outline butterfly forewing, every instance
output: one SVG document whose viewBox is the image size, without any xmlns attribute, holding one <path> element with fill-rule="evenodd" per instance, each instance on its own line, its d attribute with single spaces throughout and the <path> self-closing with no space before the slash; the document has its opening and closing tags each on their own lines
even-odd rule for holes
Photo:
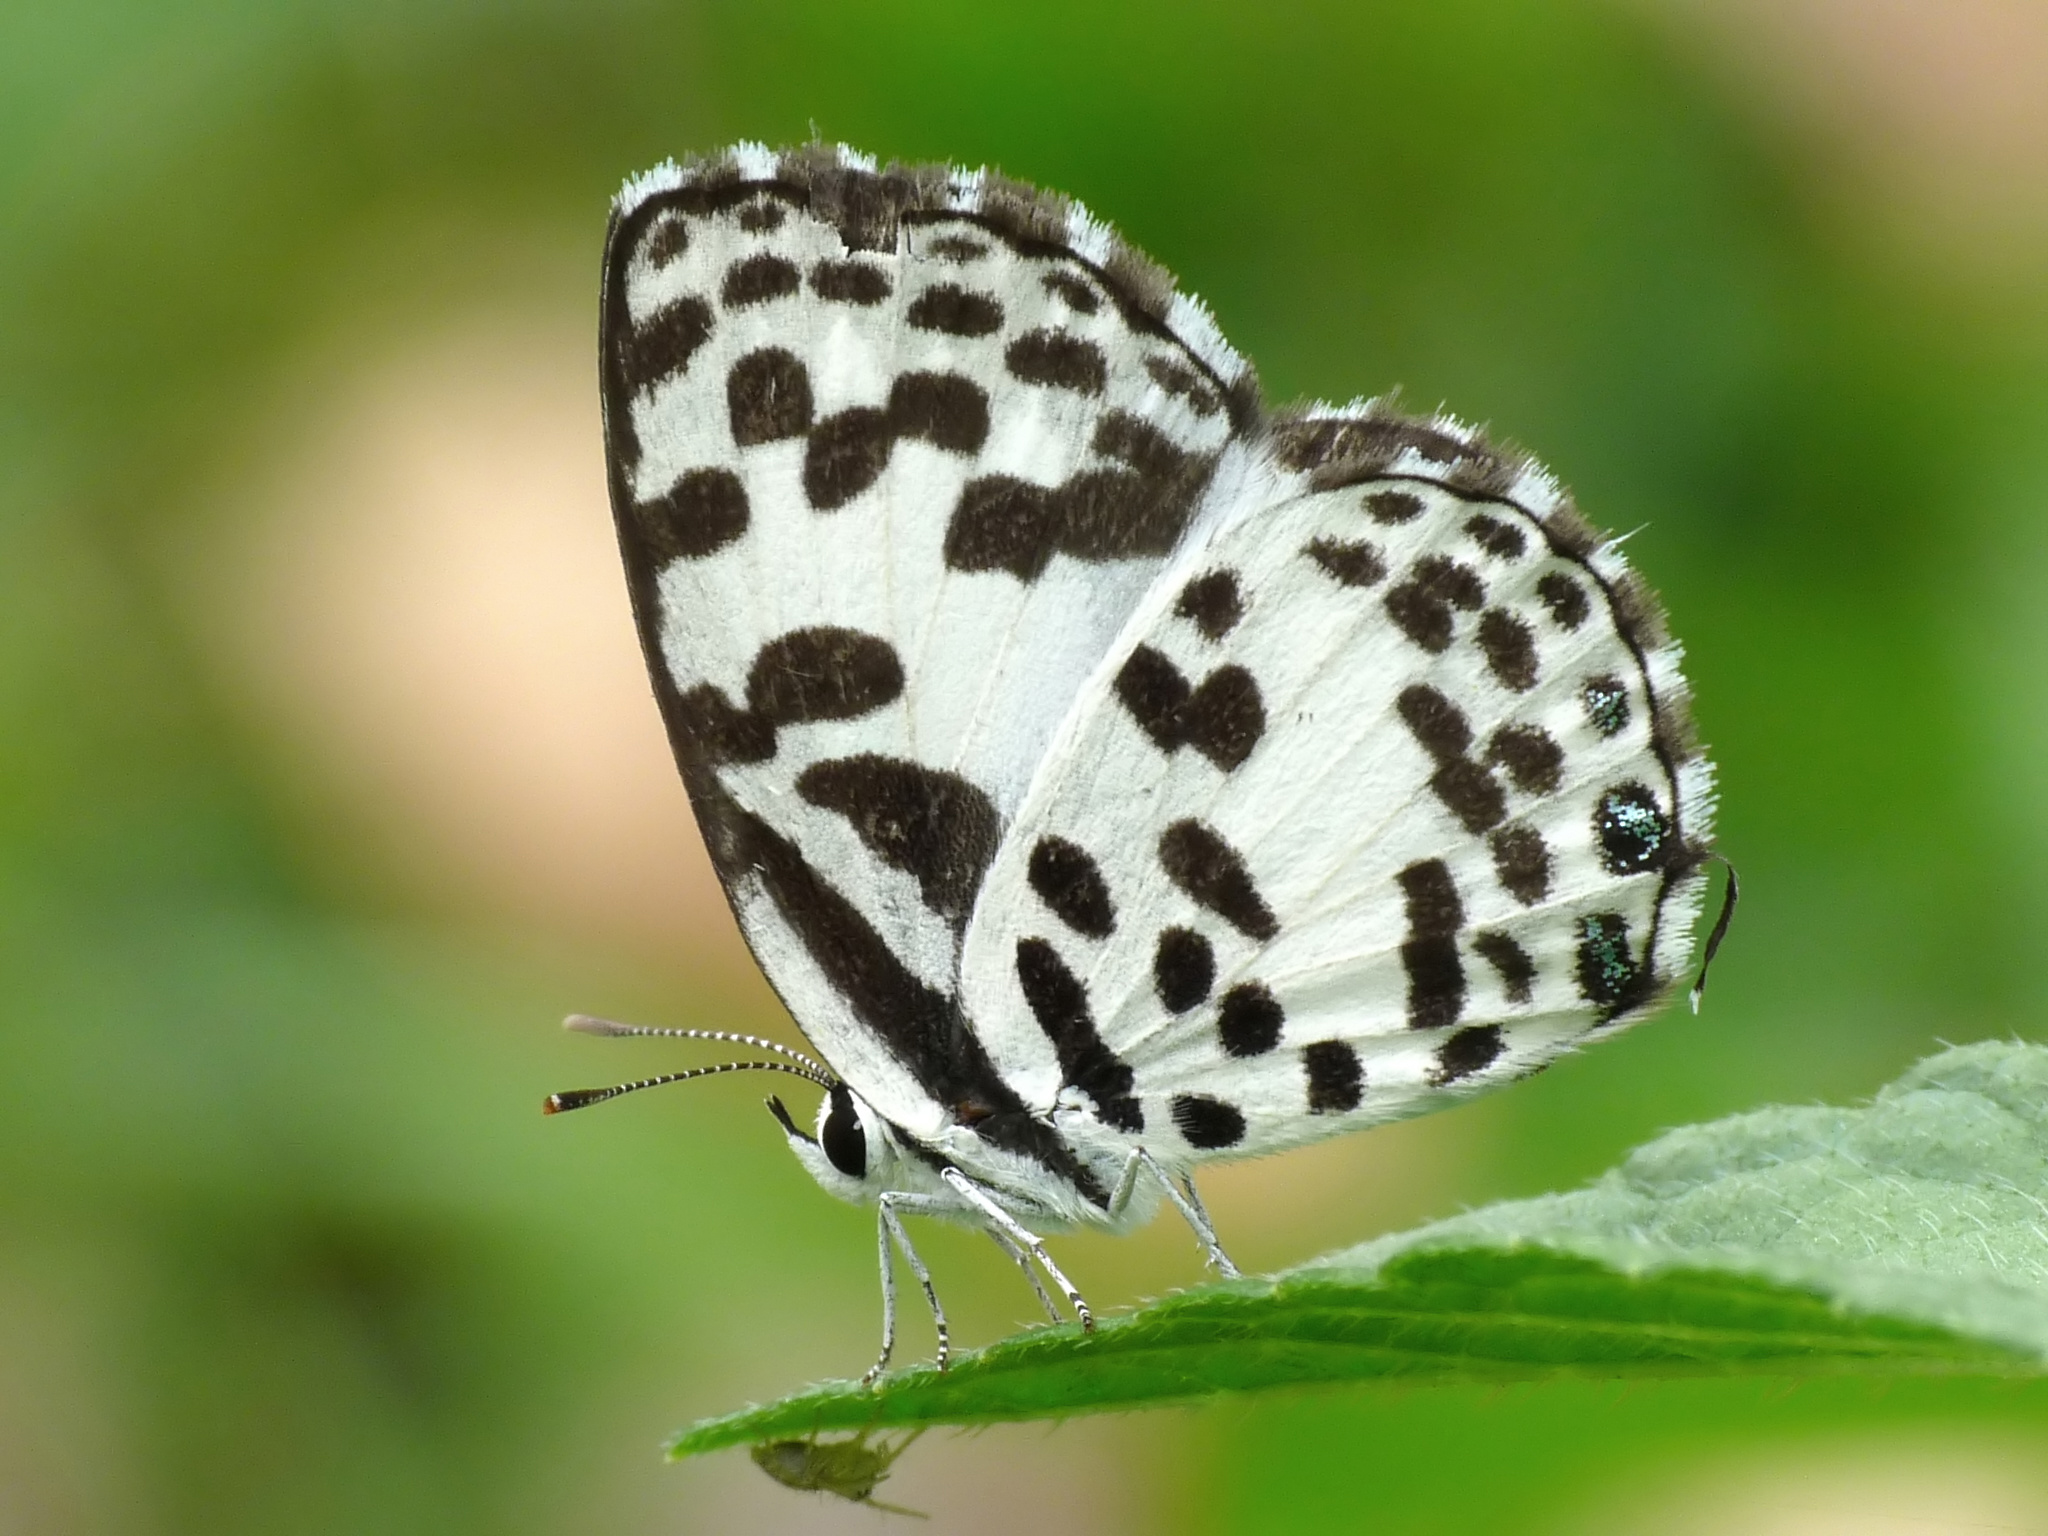
<svg viewBox="0 0 2048 1536">
<path fill-rule="evenodd" d="M 1541 471 L 1495 456 L 1457 427 L 1361 416 L 1396 437 L 1361 466 L 1298 425 L 1268 444 L 1281 462 L 1277 493 L 1194 541 L 1162 578 L 1083 691 L 991 869 L 965 950 L 963 996 L 998 1061 L 1083 1142 L 1121 1136 L 1185 1159 L 1263 1152 L 1410 1113 L 1526 1072 L 1660 1001 L 1690 950 L 1709 812 L 1706 771 L 1685 738 L 1683 685 L 1649 602 L 1612 550 L 1598 546 Z"/>
<path fill-rule="evenodd" d="M 813 149 L 779 156 L 745 146 L 720 159 L 643 178 L 621 198 L 608 251 L 602 345 L 608 452 L 619 537 L 656 689 L 719 872 L 762 967 L 821 1052 L 888 1116 L 913 1131 L 934 1132 L 958 1103 L 1002 1096 L 956 999 L 960 941 L 985 875 L 1056 728 L 1172 552 L 1230 503 L 1253 410 L 1249 375 L 1197 309 L 1069 204 L 973 174 L 931 169 L 882 175 L 850 153 Z"/>
</svg>

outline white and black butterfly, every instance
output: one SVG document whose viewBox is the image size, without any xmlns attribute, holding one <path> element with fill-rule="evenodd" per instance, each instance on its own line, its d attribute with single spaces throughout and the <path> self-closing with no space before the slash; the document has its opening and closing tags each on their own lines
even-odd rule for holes
<svg viewBox="0 0 2048 1536">
<path fill-rule="evenodd" d="M 1168 1197 L 1229 1275 L 1190 1171 L 1423 1112 L 1516 1079 L 1656 1008 L 1690 962 L 1709 846 L 1712 772 L 1690 734 L 1686 686 L 1653 597 L 1544 470 L 1449 418 L 1413 419 L 1375 402 L 1266 412 L 1250 369 L 1167 275 L 1069 200 L 979 171 L 891 166 L 820 144 L 782 152 L 746 145 L 632 180 L 616 200 L 606 258 L 600 347 L 611 493 L 635 614 L 666 725 L 714 861 L 754 954 L 819 1055 L 724 1065 L 794 1072 L 827 1090 L 811 1132 L 769 1100 L 799 1159 L 830 1193 L 879 1207 L 887 1362 L 894 1333 L 892 1242 L 944 1316 L 899 1218 L 912 1212 L 974 1223 L 1091 1317 L 1039 1240 L 1044 1231 L 1140 1224 Z M 551 1110 L 598 1102 L 637 1085 L 555 1096 Z"/>
</svg>

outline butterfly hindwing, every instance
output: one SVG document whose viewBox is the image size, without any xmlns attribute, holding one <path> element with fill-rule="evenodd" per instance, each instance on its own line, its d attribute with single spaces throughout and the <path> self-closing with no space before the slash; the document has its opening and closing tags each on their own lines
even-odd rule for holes
<svg viewBox="0 0 2048 1536">
<path fill-rule="evenodd" d="M 1260 1153 L 1410 1113 L 1526 1072 L 1661 1001 L 1690 951 L 1710 812 L 1707 770 L 1687 736 L 1684 686 L 1649 599 L 1610 546 L 1599 544 L 1540 469 L 1495 454 L 1454 422 L 1414 422 L 1372 409 L 1284 423 L 1270 437 L 1275 491 L 1193 542 L 1166 572 L 1083 691 L 989 873 L 964 952 L 963 995 L 998 1066 L 1080 1143 L 1139 1140 L 1174 1161 Z"/>
<path fill-rule="evenodd" d="M 759 961 L 819 1050 L 889 1117 L 912 1131 L 935 1131 L 957 1103 L 1001 1100 L 1005 1092 L 956 999 L 960 941 L 998 847 L 1056 727 L 1169 556 L 1228 496 L 1256 405 L 1249 371 L 1163 276 L 1064 200 L 981 175 L 938 168 L 881 171 L 849 152 L 816 147 L 779 154 L 744 145 L 720 158 L 643 177 L 620 198 L 608 247 L 601 347 L 611 492 L 637 618 L 664 713 L 716 865 Z"/>
</svg>

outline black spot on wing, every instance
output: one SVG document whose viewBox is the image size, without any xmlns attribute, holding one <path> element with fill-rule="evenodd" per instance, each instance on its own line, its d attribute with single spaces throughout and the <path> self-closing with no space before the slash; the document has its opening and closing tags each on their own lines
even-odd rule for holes
<svg viewBox="0 0 2048 1536">
<path fill-rule="evenodd" d="M 1482 578 L 1470 567 L 1440 554 L 1419 559 L 1412 568 L 1409 580 L 1428 594 L 1460 610 L 1469 612 L 1478 610 L 1485 601 L 1486 589 Z"/>
<path fill-rule="evenodd" d="M 900 376 L 892 386 L 887 410 L 854 406 L 820 422 L 811 430 L 807 443 L 803 482 L 807 499 L 814 510 L 830 511 L 846 505 L 880 479 L 898 439 L 911 436 L 952 452 L 973 453 L 981 447 L 989 430 L 988 395 L 970 379 L 954 373 L 918 372 Z"/>
<path fill-rule="evenodd" d="M 1039 839 L 1028 860 L 1028 883 L 1046 906 L 1072 930 L 1094 939 L 1107 938 L 1115 929 L 1115 914 L 1110 892 L 1096 862 L 1081 846 L 1053 835 Z"/>
<path fill-rule="evenodd" d="M 1045 328 L 1021 334 L 1006 348 L 1005 363 L 1011 375 L 1022 382 L 1092 396 L 1102 394 L 1107 378 L 1107 362 L 1100 348 L 1090 341 L 1057 329 Z"/>
<path fill-rule="evenodd" d="M 1560 572 L 1553 571 L 1544 575 L 1537 583 L 1537 593 L 1555 623 L 1563 630 L 1575 632 L 1590 614 L 1590 603 L 1584 588 L 1577 582 Z"/>
<path fill-rule="evenodd" d="M 825 301 L 866 307 L 878 304 L 891 293 L 891 283 L 886 272 L 866 262 L 851 260 L 822 260 L 812 267 L 809 280 L 812 290 Z"/>
<path fill-rule="evenodd" d="M 727 271 L 720 290 L 721 303 L 730 310 L 763 303 L 797 293 L 801 285 L 799 268 L 791 261 L 766 251 L 739 261 Z"/>
<path fill-rule="evenodd" d="M 1064 1081 L 1092 1098 L 1103 1121 L 1121 1130 L 1134 1134 L 1144 1129 L 1143 1110 L 1131 1092 L 1135 1078 L 1130 1066 L 1115 1055 L 1101 1038 L 1092 1017 L 1085 987 L 1067 966 L 1053 946 L 1042 939 L 1026 938 L 1017 942 L 1016 969 L 1022 991 L 1035 1019 L 1054 1047 Z"/>
<path fill-rule="evenodd" d="M 1463 712 L 1442 693 L 1426 685 L 1411 685 L 1396 698 L 1396 710 L 1418 743 L 1437 764 L 1429 782 L 1434 793 L 1469 832 L 1480 833 L 1497 824 L 1505 815 L 1505 794 L 1487 767 L 1466 757 L 1472 743 L 1472 732 Z"/>
<path fill-rule="evenodd" d="M 647 260 L 654 266 L 665 266 L 686 253 L 690 242 L 687 220 L 680 215 L 671 215 L 656 225 L 646 240 L 643 250 Z"/>
<path fill-rule="evenodd" d="M 1411 939 L 1453 937 L 1463 922 L 1462 903 L 1447 864 L 1438 858 L 1410 864 L 1396 877 L 1403 893 L 1406 916 Z"/>
<path fill-rule="evenodd" d="M 1246 1124 L 1243 1114 L 1234 1105 L 1207 1095 L 1184 1094 L 1173 1098 L 1170 1108 L 1171 1117 L 1184 1138 L 1191 1146 L 1201 1150 L 1219 1150 L 1235 1145 L 1244 1139 Z"/>
<path fill-rule="evenodd" d="M 1525 824 L 1515 823 L 1501 828 L 1490 835 L 1488 843 L 1500 884 L 1521 904 L 1532 907 L 1548 894 L 1552 873 L 1551 855 L 1540 833 Z"/>
<path fill-rule="evenodd" d="M 1003 310 L 995 297 L 950 284 L 940 284 L 927 289 L 912 302 L 907 315 L 908 324 L 915 329 L 964 337 L 983 337 L 998 331 L 1003 323 Z"/>
<path fill-rule="evenodd" d="M 1178 543 L 1214 468 L 1214 456 L 1183 452 L 1153 426 L 1125 412 L 1110 411 L 1100 420 L 1090 445 L 1096 454 L 1123 467 L 1084 469 L 1057 487 L 1043 487 L 1006 475 L 981 476 L 966 483 L 948 525 L 942 553 L 949 568 L 968 571 L 1005 570 L 1025 581 L 1036 580 L 1056 553 L 1091 562 L 1165 555 Z"/>
<path fill-rule="evenodd" d="M 1193 623 L 1207 640 L 1218 641 L 1239 623 L 1247 609 L 1236 573 L 1229 570 L 1217 570 L 1192 579 L 1182 590 L 1175 607 L 1176 615 Z"/>
<path fill-rule="evenodd" d="M 988 393 L 966 375 L 948 372 L 913 372 L 899 376 L 891 386 L 888 409 L 889 422 L 898 436 L 915 438 L 952 452 L 970 454 L 980 451 L 991 429 Z"/>
<path fill-rule="evenodd" d="M 712 310 L 703 299 L 687 295 L 664 307 L 646 320 L 618 334 L 615 344 L 614 369 L 625 391 L 637 391 L 657 381 L 685 370 L 691 358 L 708 340 L 715 325 Z"/>
<path fill-rule="evenodd" d="M 1433 1081 L 1440 1086 L 1452 1083 L 1485 1069 L 1499 1057 L 1505 1048 L 1499 1026 L 1483 1025 L 1459 1030 L 1439 1047 Z"/>
<path fill-rule="evenodd" d="M 1198 820 L 1186 819 L 1171 824 L 1160 837 L 1159 854 L 1161 864 L 1170 881 L 1189 898 L 1221 918 L 1248 937 L 1266 943 L 1278 934 L 1278 923 L 1258 891 L 1240 854 L 1219 834 Z"/>
<path fill-rule="evenodd" d="M 1252 674 L 1234 663 L 1219 667 L 1194 688 L 1163 653 L 1141 643 L 1120 670 L 1114 686 L 1120 702 L 1156 746 L 1170 754 L 1183 745 L 1191 745 L 1219 769 L 1230 772 L 1242 764 L 1260 740 L 1266 724 L 1263 703 Z"/>
<path fill-rule="evenodd" d="M 1499 976 L 1507 1000 L 1514 1005 L 1526 1005 L 1531 999 L 1536 970 L 1530 956 L 1512 937 L 1498 931 L 1488 930 L 1477 934 L 1472 941 L 1472 947 Z"/>
<path fill-rule="evenodd" d="M 1533 635 L 1527 625 L 1505 609 L 1491 608 L 1482 615 L 1477 630 L 1477 639 L 1490 669 L 1501 684 L 1512 691 L 1525 692 L 1534 687 L 1538 673 L 1538 659 Z"/>
<path fill-rule="evenodd" d="M 1421 749 L 1438 762 L 1454 762 L 1473 749 L 1473 729 L 1464 718 L 1464 712 L 1435 688 L 1422 684 L 1412 684 L 1395 699 L 1395 709 Z"/>
<path fill-rule="evenodd" d="M 631 518 L 651 559 L 661 565 L 678 558 L 699 558 L 739 540 L 750 524 L 749 500 L 737 475 L 724 468 L 703 468 L 687 472 L 667 492 L 632 507 Z"/>
<path fill-rule="evenodd" d="M 902 692 L 905 678 L 895 650 L 884 640 L 851 629 L 823 626 L 793 631 L 764 644 L 750 667 L 747 691 L 749 708 L 774 726 L 856 718 L 894 701 Z"/>
<path fill-rule="evenodd" d="M 1150 645 L 1138 645 L 1119 672 L 1114 685 L 1119 700 L 1133 719 L 1161 749 L 1172 753 L 1182 742 L 1182 715 L 1193 689 L 1171 660 Z"/>
<path fill-rule="evenodd" d="M 1401 692 L 1396 701 L 1397 712 L 1419 745 L 1438 763 L 1459 760 L 1468 753 L 1472 744 L 1472 731 L 1462 710 L 1437 689 L 1424 685 L 1412 685 Z"/>
<path fill-rule="evenodd" d="M 1204 418 L 1212 416 L 1222 409 L 1222 402 L 1197 372 L 1170 358 L 1155 355 L 1145 358 L 1146 371 L 1157 385 L 1165 392 L 1184 401 L 1194 415 Z"/>
<path fill-rule="evenodd" d="M 1467 832 L 1476 834 L 1484 832 L 1499 824 L 1506 814 L 1506 801 L 1504 789 L 1485 765 L 1468 759 L 1443 762 L 1431 776 L 1430 787 L 1440 801 L 1458 820 Z"/>
<path fill-rule="evenodd" d="M 763 198 L 740 208 L 738 216 L 738 221 L 742 229 L 750 233 L 767 233 L 780 228 L 785 221 L 787 211 L 781 203 L 771 198 Z"/>
<path fill-rule="evenodd" d="M 1425 506 L 1419 497 L 1409 492 L 1383 490 L 1366 494 L 1362 501 L 1363 508 L 1374 521 L 1387 526 L 1404 524 L 1412 521 L 1422 514 Z"/>
<path fill-rule="evenodd" d="M 886 412 L 868 407 L 853 407 L 820 421 L 808 434 L 803 471 L 803 487 L 808 504 L 816 511 L 838 510 L 874 484 L 887 466 L 895 435 Z"/>
<path fill-rule="evenodd" d="M 1343 586 L 1363 588 L 1375 585 L 1385 577 L 1387 569 L 1383 555 L 1376 547 L 1365 541 L 1348 541 L 1318 536 L 1303 548 L 1303 553 L 1315 561 L 1327 575 Z"/>
<path fill-rule="evenodd" d="M 1043 288 L 1073 311 L 1083 314 L 1094 314 L 1100 306 L 1100 294 L 1079 276 L 1063 270 L 1055 270 L 1046 273 L 1041 280 Z"/>
<path fill-rule="evenodd" d="M 1006 570 L 1025 580 L 1036 580 L 1058 548 L 1057 537 L 1061 514 L 1057 489 L 1042 487 L 1009 475 L 986 475 L 966 483 L 948 525 L 942 552 L 948 568 L 967 571 Z"/>
<path fill-rule="evenodd" d="M 1562 780 L 1563 750 L 1540 726 L 1508 725 L 1496 730 L 1488 741 L 1486 759 L 1504 769 L 1517 789 L 1525 794 L 1548 794 L 1555 791 Z"/>
<path fill-rule="evenodd" d="M 1619 734 L 1628 724 L 1631 717 L 1631 707 L 1626 686 L 1611 674 L 1587 679 L 1581 688 L 1581 702 L 1589 724 L 1601 736 L 1611 738 Z"/>
<path fill-rule="evenodd" d="M 1439 555 L 1418 560 L 1401 583 L 1389 591 L 1383 601 L 1388 615 L 1412 642 L 1433 655 L 1447 650 L 1454 636 L 1454 608 L 1466 611 L 1478 610 L 1484 600 L 1485 588 L 1477 574 L 1468 567 Z"/>
<path fill-rule="evenodd" d="M 770 348 L 748 354 L 733 365 L 727 380 L 728 413 L 734 444 L 743 447 L 804 435 L 812 423 L 813 403 L 809 375 L 802 362 L 786 349 Z"/>
<path fill-rule="evenodd" d="M 1099 420 L 1091 443 L 1094 453 L 1127 466 L 1127 473 L 1076 477 L 1068 489 L 1063 550 L 1080 558 L 1102 560 L 1168 553 L 1178 540 L 1214 467 L 1214 458 L 1181 450 L 1166 434 L 1142 418 L 1124 411 L 1109 411 Z"/>
<path fill-rule="evenodd" d="M 1231 1058 L 1246 1058 L 1268 1053 L 1278 1045 L 1285 1018 L 1284 1008 L 1264 984 L 1255 982 L 1237 984 L 1225 992 L 1219 1002 L 1217 1025 L 1222 1048 Z"/>
<path fill-rule="evenodd" d="M 1215 982 L 1216 966 L 1212 946 L 1201 934 L 1185 928 L 1169 927 L 1160 934 L 1155 948 L 1154 965 L 1155 990 L 1162 1005 L 1173 1013 L 1185 1013 L 1207 999 Z"/>
<path fill-rule="evenodd" d="M 1503 560 L 1511 560 L 1521 557 L 1525 547 L 1524 534 L 1512 524 L 1488 515 L 1475 513 L 1464 523 L 1464 531 L 1490 555 Z"/>
<path fill-rule="evenodd" d="M 1592 826 L 1603 866 L 1611 875 L 1626 876 L 1669 867 L 1675 847 L 1669 822 L 1651 791 L 1640 783 L 1631 782 L 1606 790 L 1595 807 Z"/>
<path fill-rule="evenodd" d="M 1303 1047 L 1301 1054 L 1307 1082 L 1307 1104 L 1311 1114 L 1342 1113 L 1356 1109 L 1362 1101 L 1364 1082 L 1363 1068 L 1353 1047 L 1342 1040 L 1326 1040 Z"/>
<path fill-rule="evenodd" d="M 912 761 L 865 754 L 815 762 L 796 777 L 795 789 L 806 802 L 844 817 L 867 849 L 888 866 L 915 878 L 925 905 L 962 931 L 1001 837 L 1002 822 L 992 802 L 981 789 L 960 775 Z"/>
<path fill-rule="evenodd" d="M 1621 913 L 1592 913 L 1580 918 L 1576 965 L 1580 993 L 1600 1011 L 1602 1023 L 1609 1021 L 1645 1001 L 1651 989 L 1652 976 L 1647 966 L 1637 964 L 1630 947 L 1628 920 Z"/>
<path fill-rule="evenodd" d="M 1440 654 L 1448 649 L 1454 634 L 1454 619 L 1448 607 L 1411 584 L 1402 584 L 1386 594 L 1385 607 L 1389 616 L 1410 641 L 1432 654 Z"/>
<path fill-rule="evenodd" d="M 1463 921 L 1462 904 L 1450 871 L 1444 861 L 1433 859 L 1410 864 L 1396 878 L 1404 896 L 1409 936 L 1400 948 L 1408 982 L 1407 1021 L 1412 1029 L 1442 1028 L 1454 1023 L 1463 1009 L 1466 985 L 1455 936 Z"/>
</svg>

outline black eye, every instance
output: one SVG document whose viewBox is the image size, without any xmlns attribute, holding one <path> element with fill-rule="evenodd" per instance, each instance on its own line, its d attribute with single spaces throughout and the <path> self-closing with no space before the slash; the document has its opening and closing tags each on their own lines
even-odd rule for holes
<svg viewBox="0 0 2048 1536">
<path fill-rule="evenodd" d="M 822 1128 L 821 1144 L 828 1159 L 834 1167 L 851 1178 L 859 1179 L 865 1175 L 867 1160 L 866 1139 L 849 1089 L 841 1082 L 830 1090 L 831 1107 Z"/>
</svg>

